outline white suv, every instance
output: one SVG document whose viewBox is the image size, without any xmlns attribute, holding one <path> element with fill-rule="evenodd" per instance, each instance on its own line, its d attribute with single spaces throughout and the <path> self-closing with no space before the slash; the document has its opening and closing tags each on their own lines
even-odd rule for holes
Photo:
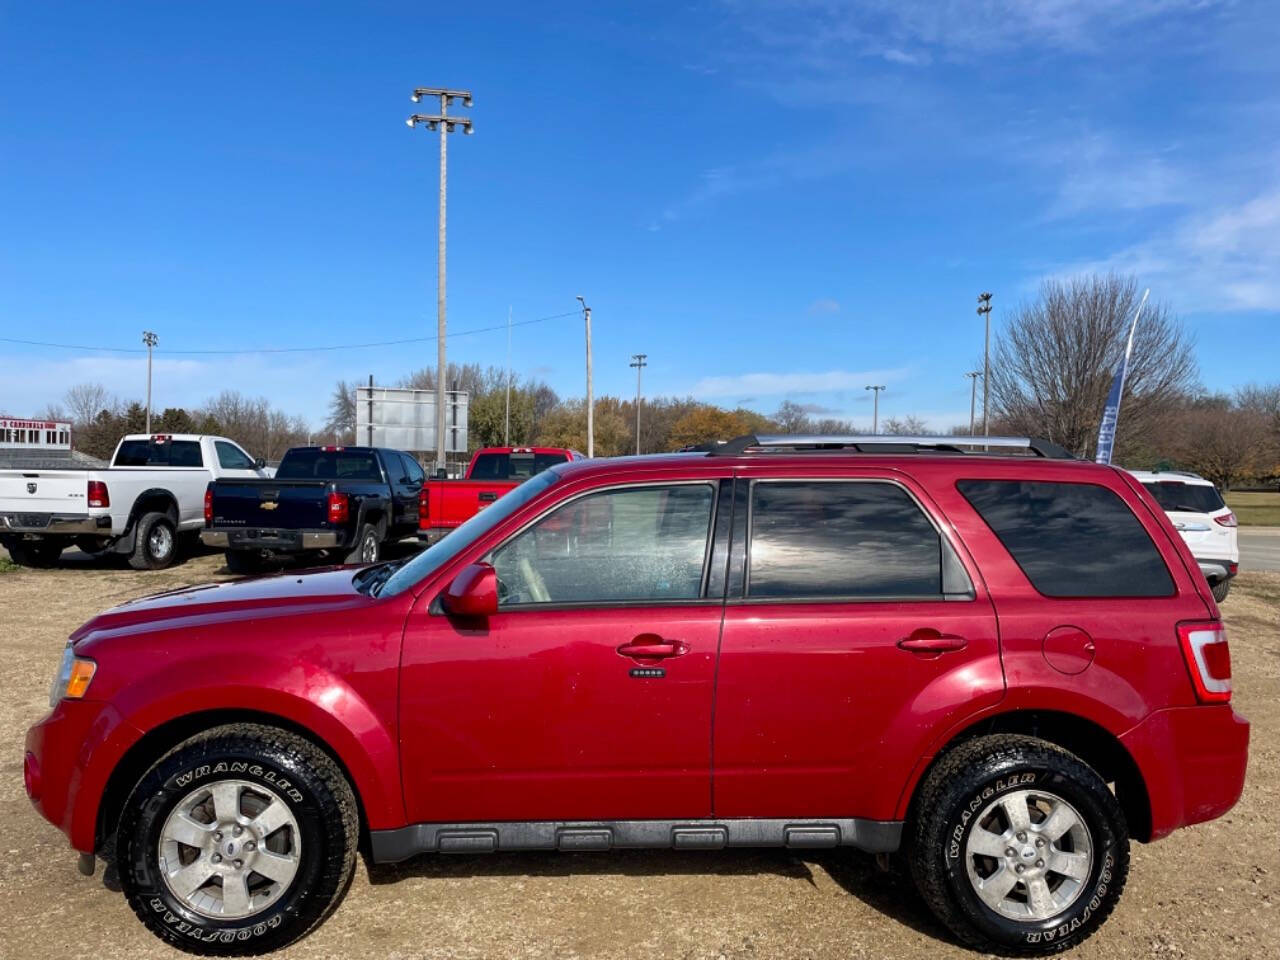
<svg viewBox="0 0 1280 960">
<path fill-rule="evenodd" d="M 1189 546 L 1217 601 L 1223 601 L 1228 594 L 1230 581 L 1238 572 L 1239 556 L 1237 537 L 1237 520 L 1212 483 L 1194 473 L 1175 471 L 1130 471 L 1147 489 L 1166 512 Z"/>
</svg>

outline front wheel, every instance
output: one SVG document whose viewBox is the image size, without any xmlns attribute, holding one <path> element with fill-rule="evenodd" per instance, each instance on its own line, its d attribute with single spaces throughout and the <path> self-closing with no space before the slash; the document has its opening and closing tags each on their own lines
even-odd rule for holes
<svg viewBox="0 0 1280 960">
<path fill-rule="evenodd" d="M 145 774 L 126 803 L 117 833 L 117 863 L 125 895 L 140 920 L 162 940 L 190 953 L 220 956 L 255 954 L 277 949 L 302 937 L 337 906 L 350 882 L 358 839 L 358 823 L 353 791 L 331 758 L 308 740 L 278 729 L 252 724 L 234 724 L 215 728 L 189 740 L 164 756 Z"/>
<path fill-rule="evenodd" d="M 909 840 L 909 862 L 916 885 L 934 913 L 966 944 L 982 951 L 1028 955 L 1053 954 L 1078 945 L 1102 924 L 1120 897 L 1129 869 L 1129 838 L 1123 811 L 1102 778 L 1080 759 L 1048 742 L 1024 736 L 992 735 L 966 742 L 942 758 L 927 775 L 914 802 L 914 824 Z"/>
</svg>

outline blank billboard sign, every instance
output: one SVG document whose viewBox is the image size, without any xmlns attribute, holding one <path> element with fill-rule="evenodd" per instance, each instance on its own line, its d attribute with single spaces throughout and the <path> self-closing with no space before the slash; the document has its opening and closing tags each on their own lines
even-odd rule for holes
<svg viewBox="0 0 1280 960">
<path fill-rule="evenodd" d="M 436 427 L 436 399 L 434 390 L 371 386 L 357 386 L 357 444 L 393 448 L 412 452 L 433 453 L 437 450 Z M 468 394 L 464 391 L 446 391 L 445 444 L 447 453 L 467 453 Z"/>
</svg>

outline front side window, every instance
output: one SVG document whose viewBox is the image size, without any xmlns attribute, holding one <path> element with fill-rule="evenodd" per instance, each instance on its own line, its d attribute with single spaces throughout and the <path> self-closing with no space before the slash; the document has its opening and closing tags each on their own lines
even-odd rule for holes
<svg viewBox="0 0 1280 960">
<path fill-rule="evenodd" d="M 939 533 L 908 493 L 897 485 L 883 482 L 759 481 L 753 485 L 751 498 L 747 597 L 754 599 L 847 598 L 852 599 L 937 598 L 943 595 L 943 548 Z"/>
<path fill-rule="evenodd" d="M 1156 597 L 1174 594 L 1173 581 L 1156 547 L 1130 508 L 1112 491 L 1100 485 L 1084 483 L 970 480 L 958 482 L 957 487 L 995 534 L 1039 593 L 1056 598 Z"/>
<path fill-rule="evenodd" d="M 239 448 L 233 444 L 226 441 L 215 441 L 215 448 L 220 467 L 224 469 L 248 470 L 256 468 L 254 462 Z"/>
<path fill-rule="evenodd" d="M 581 497 L 555 510 L 496 549 L 489 558 L 497 571 L 501 605 L 553 603 L 664 602 L 699 598 L 715 489 L 708 483 L 611 489 Z"/>
</svg>

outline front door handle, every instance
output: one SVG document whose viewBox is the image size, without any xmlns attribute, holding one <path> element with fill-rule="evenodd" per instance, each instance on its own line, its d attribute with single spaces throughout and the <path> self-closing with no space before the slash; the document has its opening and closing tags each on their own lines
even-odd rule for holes
<svg viewBox="0 0 1280 960">
<path fill-rule="evenodd" d="M 488 491 L 478 493 L 478 502 L 492 502 L 496 501 L 498 495 L 494 492 L 486 492 Z"/>
<path fill-rule="evenodd" d="M 967 647 L 967 639 L 958 635 L 946 634 L 932 628 L 920 628 L 898 641 L 897 646 L 910 652 L 928 655 L 938 655 L 942 653 L 959 651 Z"/>
<path fill-rule="evenodd" d="M 688 652 L 689 644 L 678 640 L 667 640 L 656 634 L 640 634 L 630 641 L 617 647 L 617 654 L 640 661 L 656 661 L 680 656 Z"/>
</svg>

